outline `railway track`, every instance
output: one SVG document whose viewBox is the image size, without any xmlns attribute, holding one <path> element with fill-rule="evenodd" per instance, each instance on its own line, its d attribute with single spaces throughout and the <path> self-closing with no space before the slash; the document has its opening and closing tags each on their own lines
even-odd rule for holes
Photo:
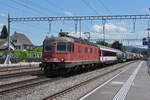
<svg viewBox="0 0 150 100">
<path fill-rule="evenodd" d="M 103 77 L 116 71 L 117 70 L 118 70 L 124 67 L 125 66 L 129 65 L 130 64 L 134 62 L 129 62 L 129 63 L 122 65 L 119 67 L 104 73 L 93 78 L 85 81 L 83 82 L 68 88 L 61 91 L 52 95 L 45 98 L 42 100 L 52 100 L 57 98 L 58 97 L 65 95 L 65 94 L 70 92 L 75 89 L 80 88 L 80 87 L 85 85 L 88 84 L 88 83 Z"/>
<path fill-rule="evenodd" d="M 23 70 L 28 69 L 41 69 L 38 67 L 4 67 L 6 68 L 2 67 L 4 68 L 0 68 L 0 72 L 4 72 L 13 71 Z"/>
<path fill-rule="evenodd" d="M 35 70 L 37 71 L 33 71 L 21 72 L 9 74 L 0 75 L 0 79 L 6 79 L 16 77 L 24 76 L 29 75 L 33 75 L 42 74 L 44 73 L 40 70 Z"/>
<path fill-rule="evenodd" d="M 21 81 L 8 84 L 0 85 L 0 95 L 2 95 L 8 93 L 16 91 L 14 90 L 19 90 L 32 87 L 35 86 L 37 86 L 48 82 L 52 82 L 61 79 L 59 78 L 48 78 L 44 77 L 40 78 L 41 77 L 33 79 L 32 79 Z"/>
</svg>

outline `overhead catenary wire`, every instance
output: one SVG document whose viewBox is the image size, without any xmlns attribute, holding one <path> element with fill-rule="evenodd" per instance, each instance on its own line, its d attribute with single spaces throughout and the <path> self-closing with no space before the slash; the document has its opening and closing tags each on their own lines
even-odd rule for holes
<svg viewBox="0 0 150 100">
<path fill-rule="evenodd" d="M 87 0 L 80 0 L 83 1 L 84 4 L 90 9 L 97 15 L 101 15 L 97 12 L 97 10 L 93 8 Z"/>
<path fill-rule="evenodd" d="M 19 10 L 19 14 L 23 14 L 22 15 L 25 13 L 29 13 L 26 9 L 22 9 L 21 6 L 22 5 L 19 5 L 14 2 L 10 0 L 8 3 L 4 2 L 3 1 L 3 5 L 0 6 L 3 6 L 3 11 L 4 9 L 8 11 L 11 9 L 12 11 L 13 13 L 13 11 L 18 12 Z M 35 15 L 37 16 L 37 13 L 35 11 L 29 10 L 32 14 L 32 15 L 36 16 Z M 3 16 L 6 17 L 8 16 Z M 19 8 L 19 6 L 20 6 L 20 7 Z"/>
<path fill-rule="evenodd" d="M 34 2 L 31 0 L 27 2 L 28 5 L 33 6 L 40 10 L 44 12 L 47 12 L 48 15 L 53 14 L 59 16 L 57 15 L 61 15 L 61 13 L 59 12 L 57 12 L 51 9 L 49 9 L 49 7 L 42 6 L 37 3 L 38 2 Z M 26 3 L 25 0 L 24 3 Z M 51 6 L 51 4 L 48 5 Z M 22 0 L 22 2 L 23 2 L 23 1 Z"/>
<path fill-rule="evenodd" d="M 14 2 L 13 6 L 14 4 L 19 5 L 19 3 L 21 7 L 22 6 L 28 9 L 32 7 L 28 7 L 30 6 L 25 4 L 26 3 L 21 3 L 14 0 L 12 1 L 14 1 L 13 4 Z M 33 28 L 38 29 L 39 27 L 29 24 L 26 26 L 31 26 Z M 13 7 L 12 5 L 11 8 L 16 9 L 14 10 L 18 9 L 18 6 Z M 36 12 L 33 10 L 35 9 L 31 10 L 28 11 L 31 11 Z M 41 12 L 37 12 L 39 16 L 39 14 Z M 25 11 L 24 8 L 23 10 Z M 31 32 L 30 31 L 30 33 L 31 33 Z"/>
<path fill-rule="evenodd" d="M 56 4 L 53 2 L 51 1 L 53 0 L 46 0 L 48 4 L 49 4 L 55 8 L 55 9 L 59 9 L 60 11 L 64 10 L 64 7 L 59 6 L 61 5 Z"/>
<path fill-rule="evenodd" d="M 19 5 L 23 6 L 23 7 L 28 9 L 34 11 L 40 15 L 44 13 L 43 12 L 39 10 L 37 10 L 37 9 L 32 7 L 32 6 L 27 5 L 24 3 L 20 1 L 19 2 L 15 0 L 10 0 L 13 2 Z M 45 14 L 43 15 L 47 16 L 49 15 Z"/>
<path fill-rule="evenodd" d="M 108 8 L 101 0 L 97 0 L 104 8 L 104 10 L 105 8 L 107 12 L 108 11 L 111 15 L 112 13 L 110 9 L 108 9 Z"/>
</svg>

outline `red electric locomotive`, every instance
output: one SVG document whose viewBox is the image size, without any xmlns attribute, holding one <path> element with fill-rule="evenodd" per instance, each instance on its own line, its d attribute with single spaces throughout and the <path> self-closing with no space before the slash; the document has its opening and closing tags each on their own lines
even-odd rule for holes
<svg viewBox="0 0 150 100">
<path fill-rule="evenodd" d="M 97 65 L 111 64 L 119 62 L 122 62 L 124 58 L 125 58 L 128 60 L 132 60 L 133 56 L 127 55 L 129 54 L 128 52 L 126 57 L 124 57 L 122 55 L 122 51 L 115 49 L 99 45 L 96 44 L 83 39 L 77 38 L 70 36 L 69 36 L 67 32 L 60 32 L 58 37 L 54 37 L 46 38 L 43 43 L 43 47 L 42 62 L 40 65 L 46 74 L 51 75 L 66 74 L 71 71 L 79 71 L 78 69 L 84 68 L 85 69 L 90 68 L 88 67 L 92 68 Z M 129 53 L 132 54 L 134 53 Z"/>
<path fill-rule="evenodd" d="M 69 33 L 65 32 L 60 32 L 59 35 L 59 37 L 54 37 L 46 38 L 43 43 L 43 54 L 42 60 L 43 60 L 40 66 L 45 69 L 44 70 L 46 74 L 53 74 L 64 73 L 70 69 L 74 69 L 87 66 L 88 65 L 95 66 L 93 65 L 98 64 L 100 63 L 99 54 L 99 47 L 95 44 L 83 39 L 77 38 L 70 36 L 66 35 Z"/>
</svg>

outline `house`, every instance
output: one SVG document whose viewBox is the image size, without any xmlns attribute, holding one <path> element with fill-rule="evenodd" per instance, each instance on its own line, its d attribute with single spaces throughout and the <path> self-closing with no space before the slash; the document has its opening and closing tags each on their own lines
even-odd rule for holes
<svg viewBox="0 0 150 100">
<path fill-rule="evenodd" d="M 0 39 L 0 50 L 8 50 L 8 40 L 6 39 Z M 10 49 L 13 50 L 15 49 L 13 43 L 10 43 Z"/>
<path fill-rule="evenodd" d="M 23 34 L 19 33 L 16 33 L 16 32 L 11 36 L 11 40 L 15 46 L 15 49 L 18 50 L 26 50 L 30 49 L 30 51 L 33 47 L 34 46 L 27 36 Z"/>
</svg>

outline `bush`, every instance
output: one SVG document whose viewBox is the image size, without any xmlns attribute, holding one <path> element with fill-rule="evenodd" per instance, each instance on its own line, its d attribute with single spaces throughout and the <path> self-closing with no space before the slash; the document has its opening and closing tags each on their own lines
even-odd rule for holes
<svg viewBox="0 0 150 100">
<path fill-rule="evenodd" d="M 39 58 L 37 56 L 33 56 L 33 55 L 37 55 L 37 54 L 41 55 L 42 53 L 43 52 L 31 51 L 25 51 L 19 50 L 15 50 L 11 52 L 14 53 L 18 55 L 19 59 L 19 61 L 23 61 L 27 58 Z"/>
</svg>

